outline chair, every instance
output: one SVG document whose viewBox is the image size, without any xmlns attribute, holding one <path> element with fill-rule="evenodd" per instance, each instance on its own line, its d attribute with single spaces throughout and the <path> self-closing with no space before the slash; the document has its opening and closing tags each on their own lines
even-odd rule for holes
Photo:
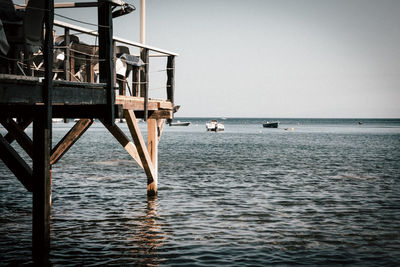
<svg viewBox="0 0 400 267">
<path fill-rule="evenodd" d="M 10 45 L 9 57 L 20 59 L 20 56 L 23 52 L 23 62 L 26 63 L 28 74 L 31 74 L 30 63 L 32 60 L 33 53 L 38 51 L 43 44 L 43 29 L 45 10 L 45 0 L 29 0 L 28 4 L 26 7 L 22 22 L 20 21 L 13 22 L 7 21 L 3 21 L 8 41 Z M 16 66 L 14 66 L 13 72 L 16 73 Z"/>
</svg>

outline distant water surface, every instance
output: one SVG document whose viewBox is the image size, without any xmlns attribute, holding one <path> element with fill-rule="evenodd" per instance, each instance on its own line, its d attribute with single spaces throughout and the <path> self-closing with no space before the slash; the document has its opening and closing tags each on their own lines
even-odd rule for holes
<svg viewBox="0 0 400 267">
<path fill-rule="evenodd" d="M 334 119 L 280 119 L 279 129 L 262 128 L 262 119 L 223 119 L 226 132 L 214 133 L 205 131 L 205 118 L 179 118 L 191 121 L 190 127 L 165 127 L 159 147 L 159 195 L 157 199 L 146 200 L 146 175 L 100 123 L 95 123 L 53 168 L 51 262 L 57 265 L 85 266 L 138 264 L 154 266 L 177 265 L 237 265 L 300 264 L 323 265 L 329 264 L 382 265 L 400 266 L 400 120 Z M 31 196 L 0 161 L 0 265 L 29 263 L 31 256 Z M 54 124 L 53 137 L 55 144 L 74 124 Z M 124 131 L 128 132 L 125 124 L 118 124 Z M 0 134 L 6 131 L 0 127 Z"/>
</svg>

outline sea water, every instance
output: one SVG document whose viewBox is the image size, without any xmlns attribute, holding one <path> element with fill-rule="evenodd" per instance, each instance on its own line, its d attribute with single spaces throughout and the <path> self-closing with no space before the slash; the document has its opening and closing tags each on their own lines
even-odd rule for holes
<svg viewBox="0 0 400 267">
<path fill-rule="evenodd" d="M 263 119 L 225 119 L 225 132 L 205 132 L 206 118 L 180 118 L 192 122 L 188 127 L 164 127 L 159 148 L 159 193 L 156 199 L 146 199 L 146 174 L 99 122 L 95 123 L 53 168 L 52 185 L 51 247 L 50 261 L 56 265 L 158 265 L 162 266 L 193 265 L 201 266 L 236 265 L 304 264 L 319 265 L 333 264 L 372 265 L 400 265 L 400 120 L 281 119 L 279 129 L 262 128 Z M 29 263 L 31 259 L 31 240 L 32 196 L 0 161 L 0 265 Z M 54 124 L 53 143 L 57 143 L 73 124 Z M 127 124 L 117 124 L 128 134 Z M 140 124 L 144 134 L 147 125 Z M 0 127 L 0 134 L 6 131 Z"/>
</svg>

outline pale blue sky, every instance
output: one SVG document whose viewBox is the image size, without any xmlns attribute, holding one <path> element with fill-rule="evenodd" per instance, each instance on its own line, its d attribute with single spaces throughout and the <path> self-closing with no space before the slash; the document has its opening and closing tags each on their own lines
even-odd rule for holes
<svg viewBox="0 0 400 267">
<path fill-rule="evenodd" d="M 378 0 L 279 0 L 274 1 L 260 0 L 237 1 L 147 0 L 147 44 L 180 53 L 176 63 L 176 103 L 182 106 L 177 116 L 274 117 L 400 117 L 400 1 Z M 128 15 L 114 20 L 115 35 L 139 41 L 139 10 Z M 87 9 L 59 12 L 89 22 L 96 22 L 95 13 Z M 135 5 L 139 8 L 139 1 L 129 0 Z"/>
</svg>

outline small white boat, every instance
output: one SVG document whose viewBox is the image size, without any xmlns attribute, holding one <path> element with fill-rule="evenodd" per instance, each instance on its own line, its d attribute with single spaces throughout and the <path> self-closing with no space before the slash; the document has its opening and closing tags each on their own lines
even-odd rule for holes
<svg viewBox="0 0 400 267">
<path fill-rule="evenodd" d="M 213 131 L 217 132 L 220 131 L 224 131 L 224 126 L 221 122 L 220 124 L 217 120 L 212 120 L 206 123 L 206 127 L 207 131 Z"/>
<path fill-rule="evenodd" d="M 189 126 L 190 124 L 190 122 L 182 122 L 178 120 L 179 121 L 174 122 L 170 122 L 169 125 L 170 126 Z"/>
</svg>

